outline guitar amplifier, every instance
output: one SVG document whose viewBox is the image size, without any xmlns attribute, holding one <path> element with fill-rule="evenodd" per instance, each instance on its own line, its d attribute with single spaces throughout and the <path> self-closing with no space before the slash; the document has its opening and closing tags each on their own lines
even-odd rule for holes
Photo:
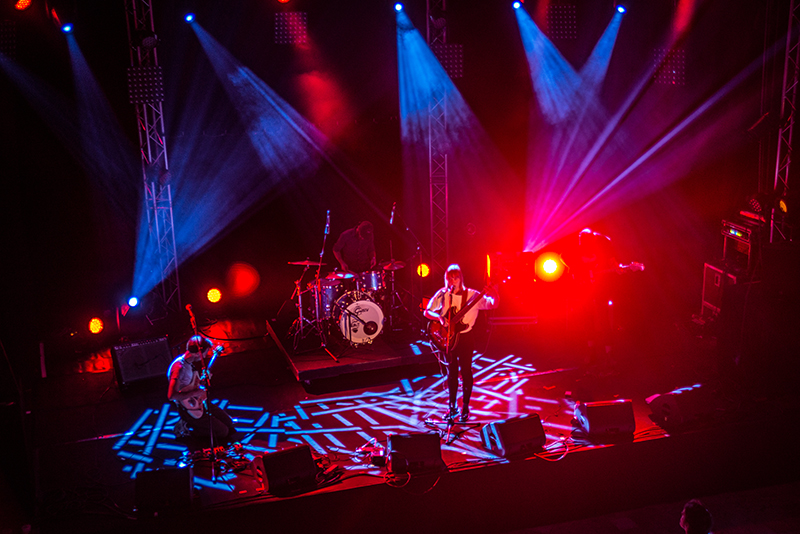
<svg viewBox="0 0 800 534">
<path fill-rule="evenodd" d="M 139 341 L 113 347 L 112 356 L 118 383 L 122 386 L 128 386 L 133 383 L 142 380 L 155 377 L 161 377 L 165 379 L 168 368 L 173 358 L 170 349 L 167 338 L 161 338 Z"/>
</svg>

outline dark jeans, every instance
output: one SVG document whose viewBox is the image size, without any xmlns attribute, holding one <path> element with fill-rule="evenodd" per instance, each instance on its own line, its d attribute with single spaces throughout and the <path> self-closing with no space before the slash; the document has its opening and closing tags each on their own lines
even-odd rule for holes
<svg viewBox="0 0 800 534">
<path fill-rule="evenodd" d="M 475 343 L 474 336 L 474 332 L 472 331 L 459 335 L 456 347 L 448 353 L 448 375 L 447 379 L 449 392 L 449 405 L 452 407 L 456 405 L 459 371 L 462 379 L 462 406 L 467 409 L 471 396 L 474 382 L 472 368 L 472 360 Z"/>
<path fill-rule="evenodd" d="M 185 421 L 191 430 L 191 435 L 195 437 L 210 437 L 213 428 L 214 439 L 225 440 L 233 436 L 235 432 L 234 423 L 231 417 L 223 410 L 214 404 L 208 402 L 208 408 L 204 413 L 202 417 L 198 419 L 192 417 L 184 407 L 178 403 L 176 403 L 179 414 L 182 420 Z"/>
</svg>

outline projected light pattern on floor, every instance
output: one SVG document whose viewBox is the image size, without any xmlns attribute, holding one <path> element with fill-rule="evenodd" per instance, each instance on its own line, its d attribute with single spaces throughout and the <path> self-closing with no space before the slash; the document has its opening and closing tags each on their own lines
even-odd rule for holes
<svg viewBox="0 0 800 534">
<path fill-rule="evenodd" d="M 220 400 L 218 405 L 232 416 L 241 435 L 244 457 L 249 460 L 259 455 L 297 444 L 308 444 L 318 455 L 334 455 L 347 471 L 381 472 L 376 467 L 359 459 L 358 449 L 371 441 L 385 444 L 389 435 L 399 433 L 438 431 L 443 435 L 442 450 L 463 455 L 463 461 L 497 460 L 497 456 L 486 451 L 480 444 L 479 424 L 453 427 L 450 436 L 442 419 L 447 409 L 446 376 L 434 375 L 401 380 L 397 385 L 351 395 L 329 395 L 301 402 L 282 411 L 270 413 L 262 407 L 237 404 L 228 400 Z M 471 404 L 471 423 L 485 423 L 525 413 L 538 413 L 543 421 L 550 414 L 571 412 L 572 408 L 567 401 L 533 397 L 524 392 L 532 377 L 543 374 L 515 354 L 497 358 L 476 353 L 473 364 L 475 383 Z M 176 439 L 173 428 L 180 418 L 172 404 L 166 403 L 159 407 L 147 409 L 112 447 L 124 465 L 123 470 L 133 478 L 141 471 L 179 466 L 188 447 Z M 213 481 L 200 477 L 195 473 L 195 484 L 234 492 L 228 474 Z M 569 432 L 570 427 L 544 422 L 549 444 L 556 442 Z"/>
</svg>

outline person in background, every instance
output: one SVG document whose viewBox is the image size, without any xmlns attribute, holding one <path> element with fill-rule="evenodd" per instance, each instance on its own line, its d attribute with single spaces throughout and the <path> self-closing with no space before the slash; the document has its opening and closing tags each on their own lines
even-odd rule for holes
<svg viewBox="0 0 800 534">
<path fill-rule="evenodd" d="M 374 229 L 372 223 L 364 220 L 355 227 L 341 233 L 333 248 L 333 253 L 343 270 L 358 273 L 370 270 L 376 265 L 376 255 L 374 241 Z"/>
<path fill-rule="evenodd" d="M 686 534 L 710 534 L 712 526 L 712 518 L 710 513 L 702 503 L 698 500 L 692 499 L 685 504 L 681 514 L 680 525 L 684 530 Z"/>
</svg>

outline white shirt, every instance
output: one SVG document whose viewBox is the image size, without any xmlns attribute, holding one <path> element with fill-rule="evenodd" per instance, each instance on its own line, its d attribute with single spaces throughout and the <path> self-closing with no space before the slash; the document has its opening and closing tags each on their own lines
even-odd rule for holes
<svg viewBox="0 0 800 534">
<path fill-rule="evenodd" d="M 450 293 L 446 288 L 440 288 L 428 303 L 427 310 L 442 314 L 454 306 L 460 311 L 470 300 L 480 294 L 475 289 L 464 288 L 461 293 L 457 294 Z M 496 299 L 485 294 L 460 320 L 468 327 L 462 333 L 471 331 L 478 317 L 479 310 L 485 310 L 495 308 L 497 304 Z"/>
</svg>

